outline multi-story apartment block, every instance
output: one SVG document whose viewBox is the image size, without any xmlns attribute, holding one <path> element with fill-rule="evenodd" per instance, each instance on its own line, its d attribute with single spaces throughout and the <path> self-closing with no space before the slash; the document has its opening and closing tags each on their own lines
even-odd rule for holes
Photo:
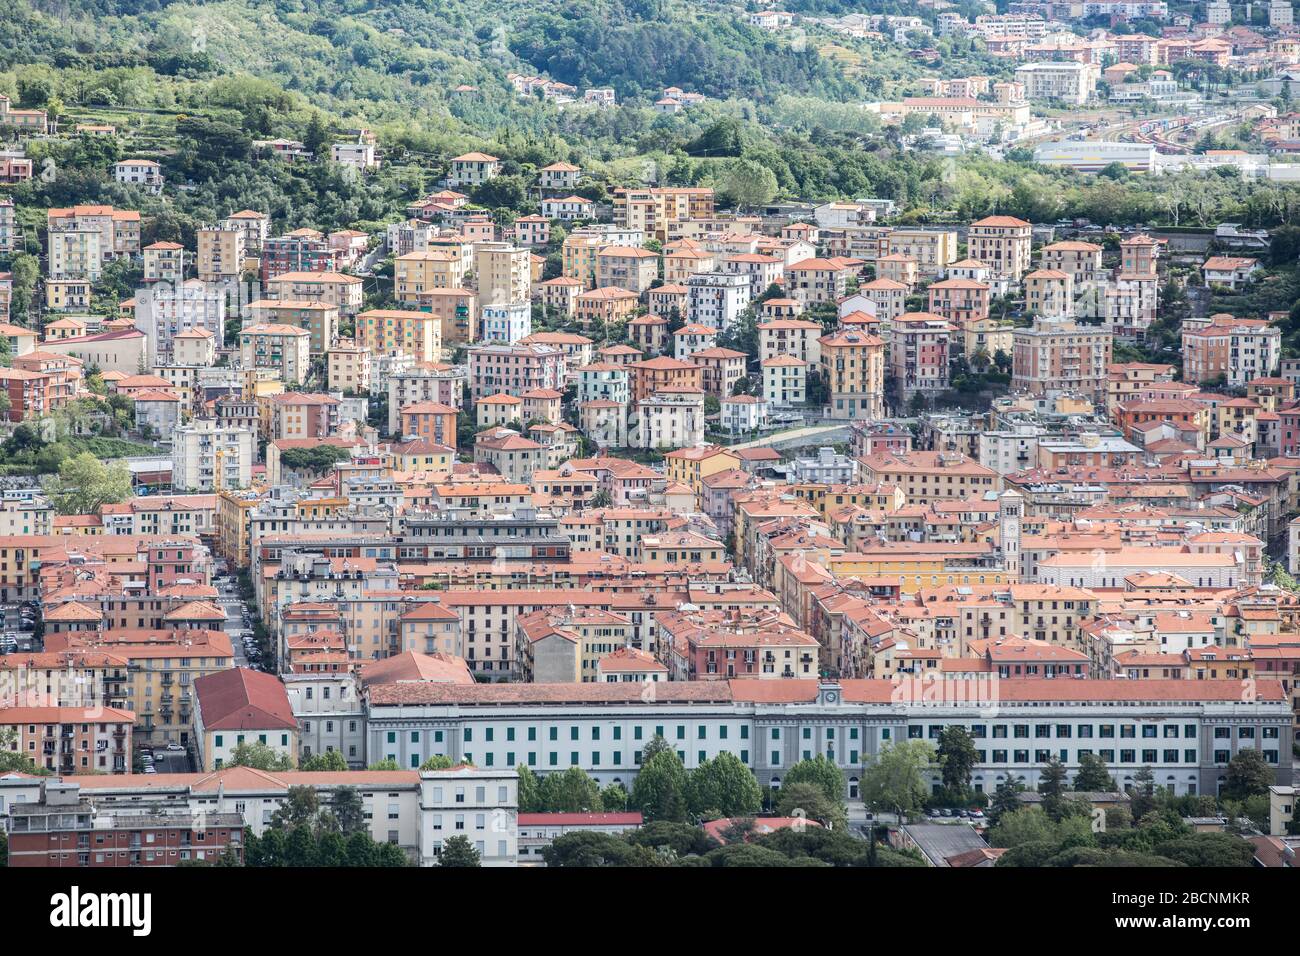
<svg viewBox="0 0 1300 956">
<path fill-rule="evenodd" d="M 363 280 L 359 277 L 333 272 L 290 272 L 271 278 L 266 284 L 266 296 L 277 301 L 302 301 L 321 302 L 334 306 L 344 316 L 354 316 L 360 311 L 363 297 Z M 322 353 L 333 342 L 318 342 L 313 337 L 313 352 Z"/>
<path fill-rule="evenodd" d="M 212 333 L 215 338 L 225 338 L 226 294 L 224 289 L 194 278 L 175 286 L 165 283 L 156 283 L 138 290 L 134 300 L 135 328 L 145 335 L 148 349 L 147 360 L 150 367 L 173 364 L 174 340 L 179 333 L 193 329 L 202 329 Z"/>
<path fill-rule="evenodd" d="M 990 216 L 970 224 L 967 235 L 968 256 L 989 266 L 995 277 L 1012 281 L 1018 280 L 1030 267 L 1032 238 L 1032 226 L 1029 222 L 1008 216 Z"/>
<path fill-rule="evenodd" d="M 422 297 L 433 290 L 462 290 L 466 277 L 472 266 L 459 250 L 444 248 L 430 248 L 400 255 L 394 261 L 395 276 L 394 285 L 394 294 L 399 303 L 406 305 L 422 304 Z"/>
<path fill-rule="evenodd" d="M 1109 370 L 1112 348 L 1112 334 L 1103 327 L 1083 325 L 1067 319 L 1039 318 L 1029 327 L 1016 329 L 1013 334 L 1013 357 L 1012 380 L 1013 388 L 1022 389 L 1033 395 L 1081 395 L 1094 402 L 1104 402 L 1109 386 Z"/>
<path fill-rule="evenodd" d="M 179 243 L 159 241 L 145 247 L 143 251 L 144 261 L 144 282 L 164 281 L 174 285 L 184 282 L 187 254 L 183 246 Z"/>
<path fill-rule="evenodd" d="M 846 292 L 848 279 L 854 270 L 843 261 L 814 258 L 795 263 L 787 269 L 787 291 L 790 296 L 800 302 L 805 308 L 811 305 L 837 302 Z"/>
<path fill-rule="evenodd" d="M 161 193 L 164 185 L 164 178 L 160 164 L 155 161 L 142 159 L 125 159 L 114 164 L 113 171 L 115 180 L 120 184 L 137 186 L 155 195 Z"/>
<path fill-rule="evenodd" d="M 310 331 L 309 347 L 312 354 L 323 354 L 336 338 L 339 321 L 339 307 L 327 302 L 306 300 L 280 299 L 259 299 L 249 304 L 246 309 L 251 324 L 266 324 L 289 325 Z"/>
<path fill-rule="evenodd" d="M 879 418 L 884 416 L 885 366 L 885 344 L 883 340 L 867 333 L 849 330 L 842 330 L 819 338 L 821 377 L 829 391 L 830 416 L 834 418 Z"/>
<path fill-rule="evenodd" d="M 405 353 L 420 362 L 438 362 L 442 355 L 442 322 L 433 314 L 420 311 L 377 309 L 360 313 L 355 320 L 356 345 L 369 349 L 372 357 Z"/>
<path fill-rule="evenodd" d="M 1097 66 L 1091 63 L 1067 62 L 1036 62 L 1022 65 L 1016 69 L 1016 81 L 1023 85 L 1028 100 L 1049 100 L 1076 106 L 1085 104 L 1095 93 L 1099 72 Z"/>
<path fill-rule="evenodd" d="M 739 317 L 751 299 L 752 288 L 747 276 L 733 273 L 718 272 L 692 275 L 686 282 L 688 293 L 688 308 L 687 317 L 692 324 L 705 326 L 721 331 L 727 330 Z"/>
<path fill-rule="evenodd" d="M 986 283 L 968 279 L 951 278 L 932 283 L 928 288 L 929 311 L 947 319 L 958 328 L 987 318 L 989 313 L 990 295 L 990 286 Z"/>
<path fill-rule="evenodd" d="M 229 224 L 227 219 L 220 225 L 196 229 L 197 253 L 196 261 L 198 277 L 203 281 L 213 283 L 237 282 L 245 270 L 245 261 L 249 253 L 246 243 L 248 232 L 243 224 Z"/>
<path fill-rule="evenodd" d="M 679 361 L 666 355 L 649 360 L 633 362 L 628 365 L 631 388 L 631 399 L 635 404 L 662 391 L 678 388 L 703 391 L 703 369 L 693 362 Z"/>
<path fill-rule="evenodd" d="M 291 385 L 301 383 L 307 380 L 310 367 L 310 331 L 295 326 L 275 324 L 260 324 L 246 327 L 239 334 L 241 366 L 245 369 L 271 369 L 280 381 Z"/>
<path fill-rule="evenodd" d="M 955 231 L 941 229 L 905 228 L 892 231 L 887 238 L 887 255 L 901 255 L 915 260 L 918 272 L 925 276 L 935 277 L 943 274 L 950 263 L 958 259 L 958 237 Z"/>
<path fill-rule="evenodd" d="M 471 152 L 453 158 L 450 162 L 451 169 L 446 184 L 452 189 L 472 188 L 495 178 L 500 172 L 500 158 L 479 152 Z"/>
<path fill-rule="evenodd" d="M 468 350 L 470 395 L 472 402 L 502 392 L 520 398 L 524 392 L 539 388 L 561 390 L 565 388 L 566 366 L 564 352 L 558 348 L 542 345 L 492 344 L 473 347 Z"/>
<path fill-rule="evenodd" d="M 6 197 L 0 199 L 0 254 L 10 255 L 18 249 L 22 234 L 17 222 L 16 207 L 12 199 Z"/>
<path fill-rule="evenodd" d="M 806 380 L 809 363 L 791 354 L 781 354 L 761 360 L 763 398 L 773 407 L 783 407 L 803 404 L 806 398 Z"/>
<path fill-rule="evenodd" d="M 1148 765 L 1179 794 L 1219 792 L 1230 758 L 1243 749 L 1259 749 L 1280 780 L 1292 780 L 1291 712 L 1279 683 L 1267 681 L 1262 693 L 1241 703 L 1240 681 L 1168 681 L 1023 679 L 1000 681 L 996 708 L 986 681 L 955 681 L 952 687 L 916 679 L 805 683 L 785 689 L 780 703 L 755 706 L 773 698 L 760 679 L 739 679 L 660 682 L 651 696 L 632 684 L 561 685 L 412 683 L 381 686 L 372 690 L 366 730 L 372 756 L 383 754 L 403 765 L 418 764 L 437 753 L 459 761 L 468 752 L 484 766 L 525 765 L 539 772 L 565 765 L 578 766 L 601 782 L 627 781 L 641 764 L 644 744 L 658 736 L 673 744 L 689 769 L 728 751 L 752 769 L 762 786 L 777 784 L 795 763 L 826 753 L 845 773 L 845 800 L 858 800 L 861 775 L 885 745 L 902 739 L 933 739 L 950 723 L 975 727 L 993 744 L 973 768 L 972 786 L 985 793 L 997 788 L 998 776 L 1019 775 L 1033 789 L 1045 762 L 1064 751 L 1067 774 L 1077 773 L 1082 752 L 1101 753 L 1122 786 L 1133 784 L 1137 770 Z M 542 711 L 567 686 L 573 699 L 563 714 Z M 942 783 L 939 767 L 926 772 L 933 787 Z"/>
<path fill-rule="evenodd" d="M 112 259 L 139 255 L 141 251 L 141 214 L 134 210 L 118 210 L 111 206 L 91 205 L 81 205 L 73 207 L 47 210 L 47 232 L 94 230 L 100 232 L 99 249 L 104 261 Z"/>
<path fill-rule="evenodd" d="M 1185 328 L 1181 336 L 1184 365 L 1184 382 L 1205 383 L 1222 378 L 1225 384 L 1232 387 L 1244 387 L 1249 380 L 1276 375 L 1281 359 L 1282 329 L 1263 320 L 1238 319 L 1229 315 L 1215 315 L 1207 324 L 1194 328 Z"/>
<path fill-rule="evenodd" d="M 341 339 L 327 351 L 327 386 L 330 390 L 353 394 L 366 394 L 370 392 L 371 378 L 371 363 L 372 353 L 369 347 L 355 344 L 353 340 Z"/>
<path fill-rule="evenodd" d="M 704 392 L 686 387 L 673 387 L 639 399 L 636 403 L 637 415 L 636 428 L 630 430 L 629 443 L 634 447 L 664 451 L 682 448 L 692 448 L 704 441 Z"/>
<path fill-rule="evenodd" d="M 342 264 L 342 257 L 339 250 L 331 246 L 327 237 L 319 231 L 303 228 L 278 237 L 268 238 L 263 241 L 260 258 L 260 275 L 263 282 L 280 275 L 295 272 L 337 272 Z"/>
<path fill-rule="evenodd" d="M 1070 275 L 1076 286 L 1098 281 L 1103 278 L 1102 269 L 1102 247 L 1090 242 L 1069 240 L 1051 243 L 1042 247 L 1040 251 L 1040 269 L 1065 272 Z"/>
<path fill-rule="evenodd" d="M 260 255 L 263 245 L 269 236 L 270 226 L 270 216 L 256 211 L 246 209 L 230 215 L 218 223 L 221 228 L 238 230 L 244 232 L 244 243 L 243 248 L 246 255 L 251 256 Z"/>
<path fill-rule="evenodd" d="M 889 371 L 897 389 L 898 399 L 905 407 L 916 394 L 932 394 L 946 389 L 949 385 L 952 326 L 941 316 L 929 313 L 906 313 L 894 320 L 889 349 Z"/>
<path fill-rule="evenodd" d="M 289 392 L 271 396 L 270 403 L 269 439 L 273 440 L 292 439 L 322 439 L 336 436 L 339 422 L 339 400 L 329 395 L 295 392 Z"/>
<path fill-rule="evenodd" d="M 659 277 L 659 257 L 648 249 L 614 245 L 601 248 L 596 255 L 596 288 L 615 287 L 629 290 L 640 294 L 646 292 Z"/>
<path fill-rule="evenodd" d="M 663 242 L 670 240 L 670 230 L 677 223 L 688 220 L 707 220 L 714 216 L 714 190 L 706 187 L 645 187 L 616 189 L 613 201 L 615 225 L 626 229 L 638 230 Z"/>
<path fill-rule="evenodd" d="M 209 493 L 247 488 L 251 485 L 252 467 L 256 457 L 257 447 L 255 432 L 246 426 L 226 425 L 215 419 L 200 418 L 179 426 L 173 431 L 173 486 L 176 490 Z"/>
<path fill-rule="evenodd" d="M 51 279 L 74 279 L 91 282 L 99 281 L 105 258 L 102 248 L 103 235 L 99 228 L 60 228 L 51 230 L 47 233 L 48 253 L 48 274 Z"/>
<path fill-rule="evenodd" d="M 530 254 L 529 249 L 502 242 L 481 242 L 474 245 L 474 266 L 479 307 L 525 303 L 529 300 L 531 287 Z"/>
<path fill-rule="evenodd" d="M 413 366 L 390 375 L 383 387 L 387 390 L 389 415 L 387 428 L 390 434 L 396 433 L 399 425 L 398 414 L 401 408 L 417 402 L 432 401 L 460 409 L 464 404 L 464 389 L 467 375 L 466 368 L 437 363 L 427 363 Z"/>
</svg>

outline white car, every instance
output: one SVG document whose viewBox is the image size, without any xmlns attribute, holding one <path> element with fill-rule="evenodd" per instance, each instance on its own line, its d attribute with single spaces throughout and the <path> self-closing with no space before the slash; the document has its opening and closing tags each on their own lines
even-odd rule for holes
<svg viewBox="0 0 1300 956">
<path fill-rule="evenodd" d="M 143 773 L 148 774 L 156 774 L 157 772 L 155 768 L 151 764 L 144 766 Z"/>
<path fill-rule="evenodd" d="M 166 745 L 166 750 L 170 752 L 182 752 L 186 749 L 181 745 L 175 742 L 171 742 Z"/>
</svg>

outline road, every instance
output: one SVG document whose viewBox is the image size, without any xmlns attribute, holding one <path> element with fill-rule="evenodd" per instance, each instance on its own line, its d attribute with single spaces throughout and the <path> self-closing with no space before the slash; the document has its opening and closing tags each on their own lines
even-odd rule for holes
<svg viewBox="0 0 1300 956">
<path fill-rule="evenodd" d="M 219 592 L 218 603 L 226 615 L 224 629 L 229 636 L 234 654 L 234 663 L 236 667 L 254 666 L 248 659 L 243 641 L 243 637 L 248 630 L 243 623 L 243 616 L 246 606 L 239 598 L 234 579 L 226 575 L 219 575 L 212 580 Z"/>
<path fill-rule="evenodd" d="M 849 428 L 847 422 L 820 426 L 799 428 L 788 431 L 773 433 L 765 437 L 729 446 L 732 449 L 739 449 L 769 447 L 777 443 L 786 444 L 794 440 L 807 439 L 809 444 L 819 436 Z"/>
</svg>

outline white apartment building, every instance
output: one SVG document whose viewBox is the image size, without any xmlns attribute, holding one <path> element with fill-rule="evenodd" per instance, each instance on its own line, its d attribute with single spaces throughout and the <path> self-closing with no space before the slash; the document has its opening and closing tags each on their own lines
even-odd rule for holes
<svg viewBox="0 0 1300 956">
<path fill-rule="evenodd" d="M 171 477 L 175 491 L 209 492 L 247 488 L 251 485 L 252 468 L 257 448 L 255 433 L 247 427 L 221 426 L 216 419 L 197 419 L 176 428 L 172 437 L 173 472 Z"/>
<path fill-rule="evenodd" d="M 96 281 L 100 278 L 105 255 L 102 244 L 102 234 L 98 228 L 51 229 L 48 233 L 48 279 L 79 279 Z"/>
<path fill-rule="evenodd" d="M 477 851 L 483 867 L 510 867 L 518 865 L 518 774 L 512 764 L 493 770 L 490 762 L 486 767 L 460 765 L 449 770 L 420 772 L 420 866 L 435 866 L 445 843 L 451 837 L 464 836 Z M 470 761 L 474 742 L 467 736 L 463 742 L 467 752 L 465 760 Z"/>
<path fill-rule="evenodd" d="M 1031 100 L 1051 100 L 1073 105 L 1083 105 L 1095 94 L 1098 71 L 1094 65 L 1088 63 L 1066 62 L 1040 62 L 1026 64 L 1016 69 L 1016 80 L 1024 85 L 1027 97 Z"/>
<path fill-rule="evenodd" d="M 629 436 L 629 442 L 633 447 L 666 450 L 694 447 L 704 442 L 704 392 L 668 392 L 641 399 L 637 404 L 637 425 Z"/>
<path fill-rule="evenodd" d="M 1274 682 L 1261 682 L 1262 693 L 1243 700 L 1240 680 L 1175 681 L 997 679 L 988 681 L 870 680 L 791 687 L 783 703 L 768 703 L 758 680 L 660 682 L 652 700 L 644 700 L 641 685 L 609 683 L 563 685 L 568 700 L 554 696 L 560 685 L 414 685 L 373 688 L 369 702 L 367 732 L 371 760 L 390 756 L 404 767 L 438 753 L 491 768 L 525 765 L 542 774 L 578 766 L 602 784 L 632 785 L 646 745 L 658 735 L 675 748 L 688 770 L 727 751 L 753 770 L 762 786 L 778 786 L 791 765 L 822 753 L 844 771 L 847 800 L 859 800 L 860 775 L 885 745 L 908 739 L 937 740 L 946 726 L 961 725 L 972 735 L 978 755 L 971 779 L 975 791 L 989 793 L 1013 774 L 1035 789 L 1043 764 L 1055 755 L 1073 776 L 1085 751 L 1101 755 L 1121 786 L 1131 785 L 1138 770 L 1150 765 L 1159 784 L 1178 794 L 1215 794 L 1224 781 L 1229 760 L 1242 749 L 1259 749 L 1282 785 L 1292 783 L 1292 720 L 1285 692 Z M 926 774 L 935 792 L 943 783 L 937 766 Z"/>
<path fill-rule="evenodd" d="M 202 329 L 212 333 L 217 341 L 224 340 L 226 313 L 226 289 L 220 285 L 192 279 L 178 286 L 160 282 L 138 291 L 135 297 L 135 327 L 145 334 L 147 341 L 147 361 L 150 367 L 171 363 L 174 338 L 178 333 L 192 329 Z"/>
<path fill-rule="evenodd" d="M 532 330 L 531 306 L 528 302 L 482 306 L 480 321 L 480 340 L 487 342 L 497 342 L 512 344 L 530 335 Z"/>
<path fill-rule="evenodd" d="M 688 318 L 691 323 L 705 326 L 724 331 L 734 323 L 751 300 L 751 281 L 748 274 L 718 273 L 703 273 L 690 276 L 685 283 L 688 289 Z"/>
</svg>

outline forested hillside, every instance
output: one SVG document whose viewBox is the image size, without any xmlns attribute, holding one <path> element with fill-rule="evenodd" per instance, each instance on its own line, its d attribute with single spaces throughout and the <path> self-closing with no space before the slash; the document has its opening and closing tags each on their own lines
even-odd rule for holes
<svg viewBox="0 0 1300 956">
<path fill-rule="evenodd" d="M 525 187 L 535 168 L 560 159 L 580 163 L 589 175 L 584 192 L 597 201 L 651 169 L 662 183 L 714 185 L 724 201 L 783 197 L 817 200 L 870 195 L 897 200 L 909 220 L 970 219 L 995 210 L 1039 221 L 1074 215 L 1118 224 L 1164 222 L 1198 225 L 1224 220 L 1271 226 L 1300 216 L 1295 189 L 1193 174 L 1144 179 L 1091 177 L 1031 165 L 1026 151 L 1013 151 L 1004 163 L 976 153 L 951 160 L 900 148 L 899 129 L 882 130 L 862 102 L 912 92 L 923 69 L 893 47 L 848 39 L 810 27 L 798 41 L 750 28 L 739 5 L 703 0 L 231 0 L 202 4 L 159 0 L 8 0 L 0 9 L 0 89 L 22 106 L 48 109 L 64 127 L 80 122 L 112 122 L 120 132 L 115 138 L 74 137 L 28 143 L 29 156 L 57 172 L 14 189 L 21 213 L 37 224 L 41 209 L 78 200 L 140 206 L 157 238 L 186 238 L 195 224 L 249 205 L 270 211 L 276 226 L 366 227 L 400 216 L 401 207 L 442 178 L 448 157 L 467 150 L 487 150 L 505 159 L 507 175 L 474 200 L 506 216 L 530 209 Z M 379 175 L 352 181 L 330 163 L 293 167 L 254 161 L 252 141 L 286 136 L 319 146 L 347 127 L 374 128 L 387 159 Z M 506 78 L 508 73 L 542 74 L 577 87 L 613 86 L 622 105 L 614 109 L 559 106 L 515 91 Z M 110 163 L 126 154 L 157 159 L 180 191 L 165 198 L 130 195 L 106 174 Z M 945 75 L 1007 70 L 964 41 L 943 40 Z M 706 96 L 705 102 L 673 117 L 655 112 L 652 104 L 669 84 Z M 838 0 L 803 0 L 796 9 L 835 16 L 849 7 Z M 899 5 L 882 0 L 860 7 L 889 12 Z"/>
</svg>

